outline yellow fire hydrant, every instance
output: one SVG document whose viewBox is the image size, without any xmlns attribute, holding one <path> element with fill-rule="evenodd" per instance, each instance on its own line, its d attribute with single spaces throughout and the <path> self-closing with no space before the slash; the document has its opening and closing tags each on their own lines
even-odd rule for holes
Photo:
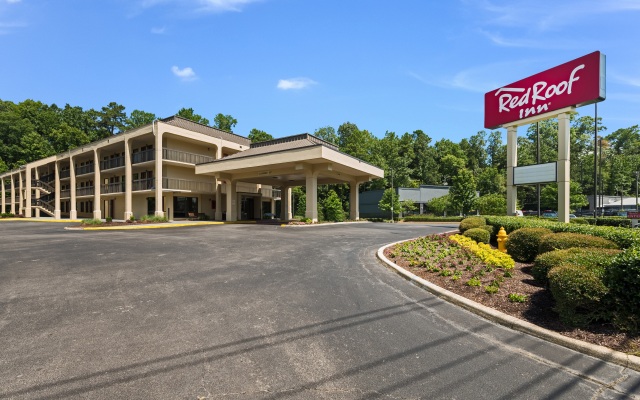
<svg viewBox="0 0 640 400">
<path fill-rule="evenodd" d="M 506 247 L 506 243 L 508 236 L 504 228 L 505 227 L 501 227 L 497 235 L 497 239 L 498 247 L 499 251 L 506 253 L 507 252 Z"/>
</svg>

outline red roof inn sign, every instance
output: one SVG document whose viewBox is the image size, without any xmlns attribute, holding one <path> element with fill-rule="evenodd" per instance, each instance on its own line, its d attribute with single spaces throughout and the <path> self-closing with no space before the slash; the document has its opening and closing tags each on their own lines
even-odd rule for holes
<svg viewBox="0 0 640 400">
<path fill-rule="evenodd" d="M 604 100 L 606 95 L 606 82 L 605 55 L 597 51 L 592 53 L 494 90 L 485 94 L 485 128 L 494 129 L 501 127 L 507 127 L 507 215 L 515 215 L 517 200 L 517 185 L 535 183 L 558 182 L 558 219 L 563 222 L 569 222 L 570 154 L 570 113 L 575 112 L 575 108 Z M 523 125 L 550 118 L 558 118 L 558 162 L 517 167 L 517 127 Z"/>
<path fill-rule="evenodd" d="M 572 106 L 576 107 L 601 101 L 605 99 L 605 55 L 597 51 L 534 75 L 492 91 L 485 94 L 485 128 L 495 129 L 516 121 Z"/>
</svg>

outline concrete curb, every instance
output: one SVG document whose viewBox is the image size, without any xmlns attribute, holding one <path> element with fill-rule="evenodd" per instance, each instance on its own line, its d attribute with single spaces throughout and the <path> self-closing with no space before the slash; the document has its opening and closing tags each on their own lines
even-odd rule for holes
<svg viewBox="0 0 640 400">
<path fill-rule="evenodd" d="M 85 231 L 98 231 L 121 230 L 131 230 L 154 229 L 166 229 L 184 227 L 191 227 L 213 225 L 242 224 L 255 224 L 255 221 L 239 221 L 235 222 L 217 221 L 203 221 L 201 222 L 179 223 L 146 224 L 142 225 L 133 225 L 129 226 L 125 225 L 115 226 L 108 226 L 102 227 L 98 226 L 84 227 L 65 227 L 64 230 Z"/>
<path fill-rule="evenodd" d="M 335 225 L 356 224 L 360 224 L 373 223 L 369 221 L 349 221 L 347 222 L 339 222 L 323 223 L 311 224 L 297 225 L 281 224 L 278 226 L 283 227 L 292 227 L 296 228 L 311 227 L 334 226 Z"/>
<path fill-rule="evenodd" d="M 60 219 L 50 219 L 46 218 L 42 219 L 32 218 L 1 218 L 0 222 L 5 221 L 11 221 L 16 222 L 14 221 L 25 222 L 34 222 L 57 223 L 79 223 L 83 220 L 79 219 L 73 219 L 75 220 L 67 219 L 64 220 Z"/>
<path fill-rule="evenodd" d="M 415 275 L 392 262 L 384 256 L 384 249 L 409 240 L 403 240 L 386 245 L 377 250 L 377 256 L 380 260 L 396 271 L 400 275 L 437 296 L 489 320 L 507 327 L 548 341 L 599 359 L 619 365 L 633 370 L 640 371 L 640 357 L 613 350 L 605 347 L 570 338 L 495 310 L 451 292 Z"/>
</svg>

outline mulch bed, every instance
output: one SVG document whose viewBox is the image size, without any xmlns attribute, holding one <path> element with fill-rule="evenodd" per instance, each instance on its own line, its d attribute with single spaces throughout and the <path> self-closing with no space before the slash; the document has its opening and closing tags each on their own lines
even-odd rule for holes
<svg viewBox="0 0 640 400">
<path fill-rule="evenodd" d="M 584 328 L 575 328 L 565 325 L 553 310 L 554 300 L 550 292 L 535 281 L 531 273 L 532 264 L 524 263 L 516 263 L 515 268 L 511 270 L 512 278 L 506 278 L 501 282 L 498 293 L 492 294 L 486 293 L 483 287 L 492 280 L 495 276 L 487 276 L 483 278 L 483 285 L 478 287 L 467 286 L 465 283 L 471 276 L 464 276 L 457 280 L 453 280 L 451 276 L 442 276 L 435 272 L 430 272 L 423 268 L 410 266 L 406 259 L 391 256 L 395 247 L 385 249 L 385 256 L 400 266 L 418 276 L 432 283 L 464 297 L 507 314 L 569 337 L 634 355 L 640 355 L 640 336 L 627 334 L 618 330 L 610 324 L 593 324 Z M 508 297 L 509 293 L 514 293 L 527 295 L 527 300 L 523 303 L 511 302 Z"/>
</svg>

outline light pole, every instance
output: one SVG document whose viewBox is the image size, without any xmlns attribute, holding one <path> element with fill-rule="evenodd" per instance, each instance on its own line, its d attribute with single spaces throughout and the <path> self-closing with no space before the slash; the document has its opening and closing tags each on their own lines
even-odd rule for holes
<svg viewBox="0 0 640 400">
<path fill-rule="evenodd" d="M 638 176 L 640 173 L 640 171 L 636 171 L 636 211 L 638 211 Z"/>
<path fill-rule="evenodd" d="M 391 223 L 394 223 L 394 198 L 393 179 L 393 169 L 390 170 L 391 176 L 391 191 L 392 189 L 391 196 Z"/>
</svg>

